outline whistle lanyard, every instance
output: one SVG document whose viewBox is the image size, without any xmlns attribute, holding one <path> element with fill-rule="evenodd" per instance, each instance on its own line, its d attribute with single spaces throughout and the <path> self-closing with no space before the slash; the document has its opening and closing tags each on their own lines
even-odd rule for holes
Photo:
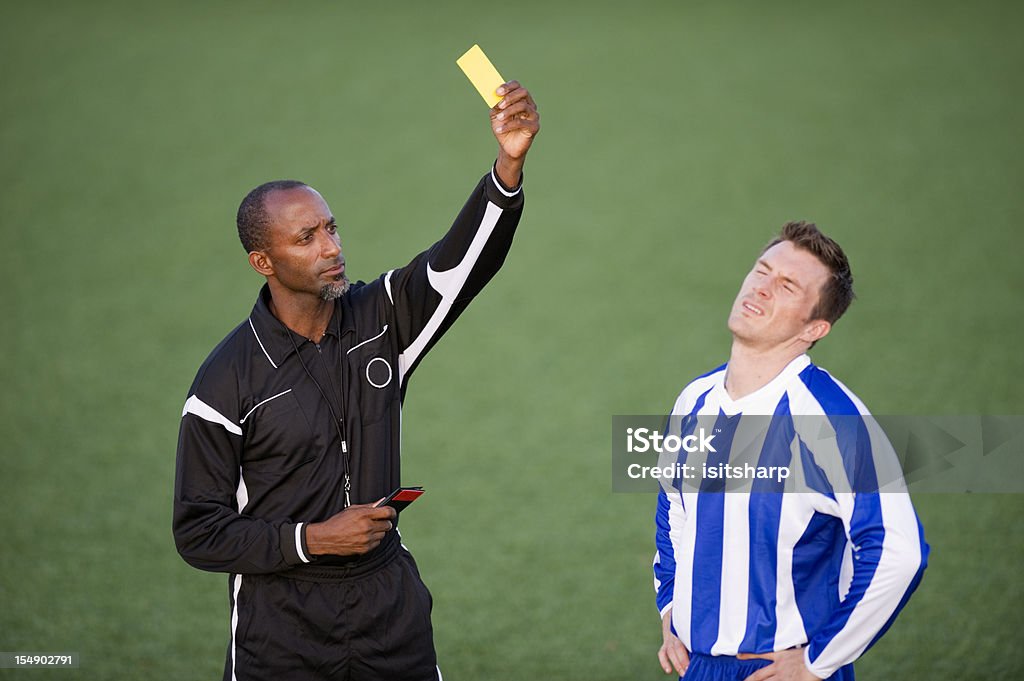
<svg viewBox="0 0 1024 681">
<path fill-rule="evenodd" d="M 344 415 L 347 411 L 346 396 L 344 389 L 344 381 L 342 385 L 343 389 L 339 392 L 335 387 L 328 364 L 323 359 L 323 355 L 320 344 L 308 339 L 307 340 L 315 346 L 323 364 L 332 390 L 340 396 L 342 412 L 341 416 L 336 412 L 332 401 L 306 364 L 295 341 L 293 332 L 286 327 L 287 334 L 297 357 L 305 373 L 316 387 L 329 410 L 340 442 L 344 476 L 344 508 L 350 507 L 351 503 L 350 494 L 351 490 L 350 457 L 347 442 Z M 340 327 L 340 310 L 336 308 L 334 317 L 338 318 L 337 325 L 338 342 L 340 343 L 341 336 Z"/>
</svg>

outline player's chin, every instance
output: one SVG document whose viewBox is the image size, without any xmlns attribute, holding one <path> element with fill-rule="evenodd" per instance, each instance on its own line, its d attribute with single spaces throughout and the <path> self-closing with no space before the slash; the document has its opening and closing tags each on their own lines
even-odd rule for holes
<svg viewBox="0 0 1024 681">
<path fill-rule="evenodd" d="M 732 333 L 737 334 L 749 329 L 749 320 L 743 317 L 742 311 L 734 310 L 730 315 L 727 321 L 727 327 Z"/>
<path fill-rule="evenodd" d="M 727 326 L 732 335 L 741 340 L 751 340 L 758 335 L 758 327 L 756 318 L 749 318 L 741 313 L 731 316 L 728 321 Z"/>
</svg>

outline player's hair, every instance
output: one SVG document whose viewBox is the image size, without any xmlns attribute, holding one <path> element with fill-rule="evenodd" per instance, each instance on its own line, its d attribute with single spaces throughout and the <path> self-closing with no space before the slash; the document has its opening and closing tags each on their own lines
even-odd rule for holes
<svg viewBox="0 0 1024 681">
<path fill-rule="evenodd" d="M 854 299 L 853 278 L 847 257 L 837 242 L 822 233 L 814 223 L 803 221 L 791 221 L 784 224 L 778 236 L 762 250 L 762 254 L 774 246 L 784 241 L 789 241 L 797 247 L 812 253 L 827 267 L 831 274 L 830 279 L 822 286 L 818 303 L 812 311 L 810 319 L 822 319 L 834 324 L 846 311 Z"/>
<path fill-rule="evenodd" d="M 266 209 L 266 197 L 273 191 L 307 187 L 306 183 L 295 180 L 276 180 L 259 185 L 248 193 L 239 206 L 236 219 L 238 234 L 243 248 L 248 252 L 263 250 L 268 247 L 268 229 L 271 219 Z"/>
</svg>

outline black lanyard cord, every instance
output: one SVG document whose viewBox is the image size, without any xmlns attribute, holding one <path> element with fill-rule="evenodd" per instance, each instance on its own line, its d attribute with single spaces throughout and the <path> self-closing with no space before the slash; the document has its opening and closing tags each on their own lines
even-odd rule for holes
<svg viewBox="0 0 1024 681">
<path fill-rule="evenodd" d="M 308 368 L 301 355 L 299 348 L 296 344 L 291 330 L 285 327 L 293 348 L 303 370 L 319 391 L 331 414 L 341 445 L 343 461 L 344 479 L 344 507 L 351 506 L 350 495 L 351 486 L 350 467 L 350 456 L 345 435 L 345 422 L 334 410 L 332 401 L 328 398 L 327 394 Z M 342 409 L 346 408 L 344 391 L 341 396 L 343 402 Z M 328 369 L 327 374 L 330 381 L 330 373 Z"/>
</svg>

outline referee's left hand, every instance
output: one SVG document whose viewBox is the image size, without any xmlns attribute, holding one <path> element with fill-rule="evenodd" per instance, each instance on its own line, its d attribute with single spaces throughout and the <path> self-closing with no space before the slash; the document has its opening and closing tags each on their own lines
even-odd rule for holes
<svg viewBox="0 0 1024 681">
<path fill-rule="evenodd" d="M 744 681 L 764 681 L 768 680 L 779 681 L 822 681 L 808 670 L 804 662 L 804 648 L 794 648 L 782 651 L 760 654 L 751 654 L 739 653 L 736 658 L 741 660 L 758 659 L 769 660 L 773 663 L 748 676 Z"/>
<path fill-rule="evenodd" d="M 393 529 L 397 513 L 393 507 L 387 506 L 380 507 L 375 504 L 356 504 L 348 507 L 324 521 L 306 524 L 306 536 L 308 549 L 312 555 L 359 555 L 367 553 L 379 545 L 387 532 Z"/>
</svg>

